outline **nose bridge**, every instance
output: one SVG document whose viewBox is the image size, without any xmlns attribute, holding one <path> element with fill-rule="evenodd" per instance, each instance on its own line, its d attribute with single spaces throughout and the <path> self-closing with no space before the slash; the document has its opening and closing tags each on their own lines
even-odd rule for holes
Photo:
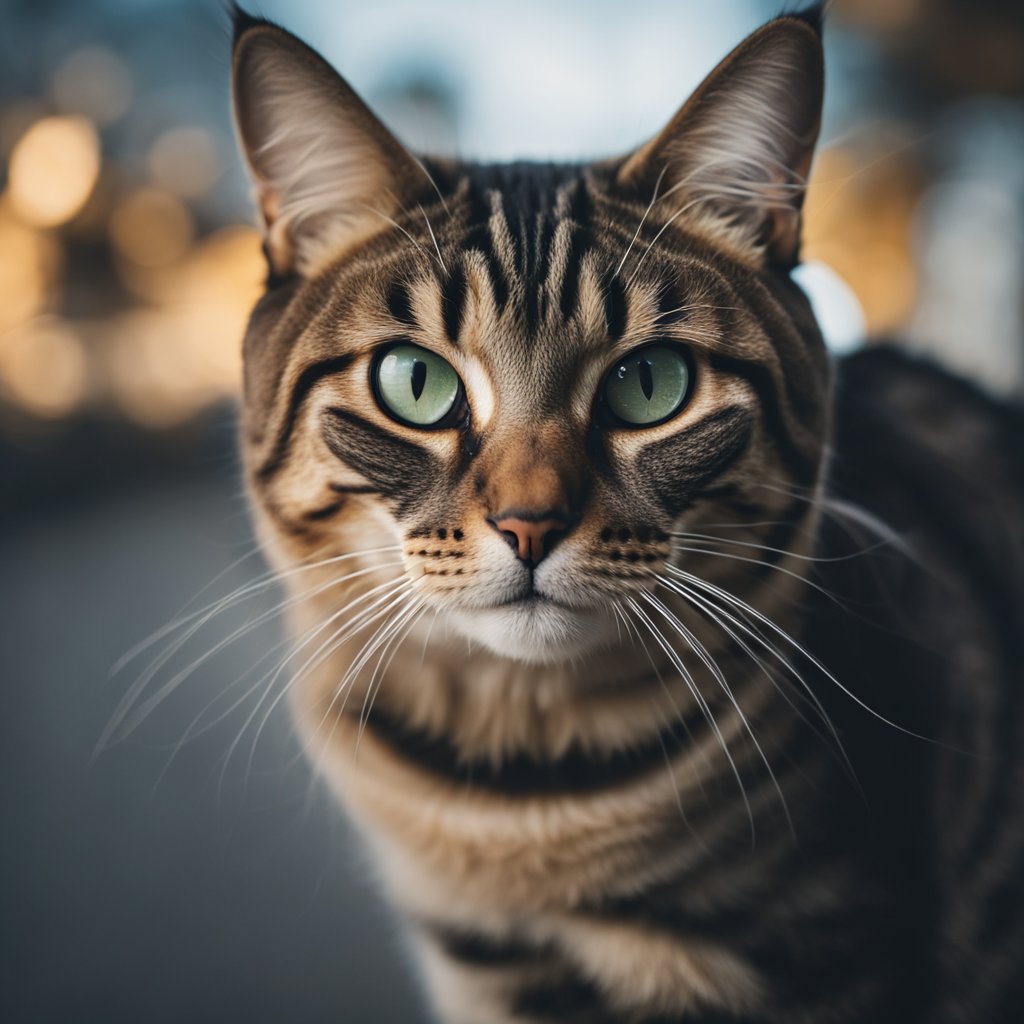
<svg viewBox="0 0 1024 1024">
<path fill-rule="evenodd" d="M 530 522 L 540 522 L 547 518 L 570 520 L 577 515 L 582 486 L 582 459 L 578 444 L 568 430 L 556 424 L 511 427 L 490 440 L 487 463 L 483 470 L 482 494 L 488 516 L 498 518 L 512 517 Z"/>
</svg>

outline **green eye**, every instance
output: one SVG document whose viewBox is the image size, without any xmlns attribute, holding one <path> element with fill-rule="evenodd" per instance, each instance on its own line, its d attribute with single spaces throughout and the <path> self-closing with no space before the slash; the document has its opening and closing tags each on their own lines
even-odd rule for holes
<svg viewBox="0 0 1024 1024">
<path fill-rule="evenodd" d="M 438 355 L 413 344 L 399 344 L 390 348 L 376 361 L 373 373 L 374 390 L 379 404 L 386 413 L 400 422 L 417 427 L 432 427 L 440 424 L 454 409 L 461 390 L 460 379 L 451 365 Z"/>
<path fill-rule="evenodd" d="M 630 353 L 611 369 L 606 378 L 603 395 L 606 406 L 616 420 L 630 426 L 645 427 L 660 423 L 675 414 L 684 404 L 688 396 L 691 379 L 690 364 L 679 349 L 664 345 L 651 345 Z"/>
</svg>

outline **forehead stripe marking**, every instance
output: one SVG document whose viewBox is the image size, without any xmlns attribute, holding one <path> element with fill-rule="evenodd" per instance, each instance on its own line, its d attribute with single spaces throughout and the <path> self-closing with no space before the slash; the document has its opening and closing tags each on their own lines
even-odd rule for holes
<svg viewBox="0 0 1024 1024">
<path fill-rule="evenodd" d="M 441 309 L 445 332 L 453 344 L 458 345 L 463 314 L 468 292 L 468 281 L 464 265 L 461 260 L 454 264 L 451 272 L 441 288 Z"/>
<path fill-rule="evenodd" d="M 411 297 L 407 283 L 396 279 L 390 286 L 387 297 L 387 303 L 390 314 L 397 321 L 405 326 L 414 327 L 418 326 L 412 305 Z"/>
</svg>

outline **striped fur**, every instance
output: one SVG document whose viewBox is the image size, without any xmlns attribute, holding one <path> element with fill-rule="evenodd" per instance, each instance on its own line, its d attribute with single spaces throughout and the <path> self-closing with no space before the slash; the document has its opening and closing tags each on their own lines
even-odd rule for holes
<svg viewBox="0 0 1024 1024">
<path fill-rule="evenodd" d="M 1012 676 L 1020 664 L 1022 516 L 1019 421 L 958 384 L 892 355 L 865 355 L 840 368 L 838 389 L 808 304 L 789 279 L 821 96 L 820 22 L 815 14 L 777 18 L 731 54 L 659 137 L 626 158 L 589 165 L 483 165 L 411 158 L 316 55 L 280 28 L 239 14 L 233 63 L 240 133 L 263 213 L 271 278 L 246 334 L 243 445 L 256 522 L 269 557 L 293 579 L 294 678 L 288 695 L 310 757 L 363 829 L 389 893 L 406 911 L 431 999 L 445 1022 L 927 1022 L 1012 1021 L 1022 974 L 1021 714 Z M 456 425 L 426 431 L 386 416 L 369 384 L 376 352 L 399 339 L 437 352 L 459 373 L 467 407 Z M 681 346 L 695 374 L 690 398 L 676 415 L 647 429 L 622 429 L 602 411 L 602 381 L 617 359 L 651 342 Z M 492 522 L 510 514 L 562 524 L 550 552 L 532 567 L 520 561 Z M 915 534 L 924 567 L 876 538 L 880 520 Z M 1000 516 L 981 514 L 1000 495 Z"/>
</svg>

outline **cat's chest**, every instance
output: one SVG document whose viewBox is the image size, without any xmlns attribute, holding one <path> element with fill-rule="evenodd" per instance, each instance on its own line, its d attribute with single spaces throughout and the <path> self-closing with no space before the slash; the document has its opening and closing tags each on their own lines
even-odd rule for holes
<svg viewBox="0 0 1024 1024">
<path fill-rule="evenodd" d="M 472 1019 L 494 999 L 491 1019 L 503 1021 L 507 991 L 540 970 L 556 976 L 598 981 L 607 999 L 630 1015 L 652 1002 L 682 1015 L 710 1005 L 739 1013 L 757 1005 L 764 993 L 764 981 L 740 953 L 721 943 L 605 913 L 607 907 L 639 890 L 654 888 L 701 862 L 707 851 L 683 833 L 671 775 L 664 771 L 664 791 L 647 779 L 619 792 L 554 797 L 502 798 L 466 787 L 459 793 L 406 764 L 367 733 L 361 737 L 358 759 L 331 776 L 352 816 L 363 826 L 376 868 L 391 898 L 401 906 L 422 940 L 418 946 L 427 982 L 447 1020 Z M 467 936 L 472 947 L 488 949 L 502 966 L 465 963 L 440 937 Z M 468 1018 L 461 1005 L 467 991 L 474 993 Z M 481 987 L 500 977 L 497 994 L 488 994 Z M 505 950 L 514 950 L 511 965 L 504 964 Z"/>
<path fill-rule="evenodd" d="M 630 886 L 656 881 L 660 874 L 677 871 L 685 858 L 687 841 L 678 812 L 673 776 L 667 771 L 609 791 L 512 795 L 437 776 L 367 730 L 360 733 L 358 721 L 340 721 L 335 749 L 355 750 L 358 739 L 358 753 L 333 758 L 326 771 L 351 815 L 371 834 L 382 853 L 389 885 L 404 888 L 402 874 L 416 873 L 417 885 L 428 884 L 438 893 L 456 893 L 494 911 L 531 912 L 568 910 L 605 897 L 629 879 Z"/>
</svg>

